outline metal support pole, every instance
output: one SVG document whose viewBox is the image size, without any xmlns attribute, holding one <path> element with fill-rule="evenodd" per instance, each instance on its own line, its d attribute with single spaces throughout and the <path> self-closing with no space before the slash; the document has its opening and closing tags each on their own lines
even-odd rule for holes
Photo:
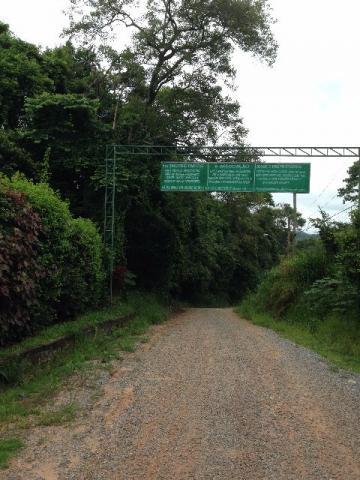
<svg viewBox="0 0 360 480">
<path fill-rule="evenodd" d="M 105 189 L 104 202 L 104 218 L 103 233 L 103 237 L 104 245 L 106 248 L 107 240 L 107 208 L 108 188 L 108 180 L 107 182 L 108 176 L 108 155 L 109 147 L 106 147 L 105 169 L 104 176 Z"/>
<path fill-rule="evenodd" d="M 293 229 L 294 235 L 293 244 L 295 245 L 296 240 L 297 228 L 297 193 L 294 192 L 293 195 L 293 202 L 294 216 Z"/>
<path fill-rule="evenodd" d="M 104 211 L 104 244 L 109 256 L 109 288 L 110 304 L 112 304 L 113 298 L 113 281 L 114 257 L 115 222 L 115 204 L 116 182 L 116 152 L 115 147 L 111 146 L 112 147 L 107 147 L 105 165 L 105 188 Z"/>
<path fill-rule="evenodd" d="M 291 224 L 290 217 L 288 217 L 287 220 L 287 253 L 290 254 L 291 248 Z"/>
<path fill-rule="evenodd" d="M 114 250 L 115 226 L 115 206 L 116 184 L 116 150 L 114 146 L 113 153 L 112 178 L 112 184 L 111 207 L 111 239 L 110 262 L 110 303 L 112 306 L 113 300 L 113 282 L 114 260 L 115 253 Z"/>
</svg>

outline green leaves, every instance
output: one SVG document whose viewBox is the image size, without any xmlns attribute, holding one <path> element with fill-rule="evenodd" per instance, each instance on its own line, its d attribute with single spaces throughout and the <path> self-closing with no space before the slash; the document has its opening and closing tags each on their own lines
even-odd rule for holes
<svg viewBox="0 0 360 480">
<path fill-rule="evenodd" d="M 97 306 L 103 297 L 104 291 L 103 247 L 101 239 L 94 224 L 89 220 L 72 218 L 67 204 L 46 184 L 34 184 L 17 175 L 10 180 L 3 177 L 0 183 L 0 343 L 12 341 L 25 336 L 40 326 L 69 318 L 91 306 Z"/>
<path fill-rule="evenodd" d="M 325 316 L 330 312 L 349 313 L 353 308 L 355 304 L 356 294 L 356 289 L 353 284 L 349 283 L 338 271 L 335 277 L 325 277 L 313 283 L 310 289 L 304 292 L 310 308 L 312 312 L 320 318 Z"/>
<path fill-rule="evenodd" d="M 79 191 L 89 187 L 93 175 L 100 160 L 97 154 L 99 150 L 104 148 L 106 128 L 100 121 L 97 114 L 99 102 L 80 95 L 70 94 L 44 94 L 27 99 L 25 107 L 26 113 L 24 119 L 26 130 L 23 134 L 23 141 L 33 156 L 38 159 L 39 170 L 46 154 L 51 149 L 48 158 L 48 172 L 52 186 L 59 190 L 65 198 L 69 199 L 74 211 L 82 216 L 87 214 L 87 207 L 83 205 Z"/>
<path fill-rule="evenodd" d="M 0 179 L 0 299 L 0 344 L 12 340 L 31 331 L 31 320 L 38 303 L 38 299 L 40 288 L 40 280 L 45 277 L 47 271 L 38 258 L 40 247 L 39 237 L 43 231 L 43 227 L 40 217 L 31 207 L 24 194 L 10 190 L 6 186 Z"/>
<path fill-rule="evenodd" d="M 22 41 L 13 36 L 6 25 L 0 23 L 0 69 L 1 73 L 0 82 L 0 127 L 14 129 L 18 127 L 20 122 L 20 118 L 23 112 L 23 107 L 25 98 L 44 91 L 51 91 L 53 84 L 46 74 L 43 69 L 43 64 L 40 52 L 35 46 Z"/>
<path fill-rule="evenodd" d="M 30 155 L 21 145 L 21 136 L 18 132 L 9 130 L 0 130 L 0 171 L 4 174 L 10 176 L 14 174 L 19 170 L 31 177 L 33 176 L 36 171 L 36 167 Z"/>
<path fill-rule="evenodd" d="M 343 197 L 344 201 L 357 202 L 359 197 L 360 169 L 360 161 L 356 161 L 348 170 L 348 176 L 345 180 L 345 186 L 339 189 L 339 196 Z"/>
</svg>

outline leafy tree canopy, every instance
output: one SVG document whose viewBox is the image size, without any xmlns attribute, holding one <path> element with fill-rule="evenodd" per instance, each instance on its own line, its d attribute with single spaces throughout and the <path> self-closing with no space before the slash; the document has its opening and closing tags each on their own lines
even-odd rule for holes
<svg viewBox="0 0 360 480">
<path fill-rule="evenodd" d="M 116 34 L 118 26 L 131 28 L 132 34 L 132 45 L 126 49 L 133 65 L 141 65 L 145 83 L 143 93 L 143 99 L 147 106 L 157 105 L 160 109 L 164 107 L 162 102 L 168 103 L 170 94 L 160 97 L 159 93 L 167 86 L 174 90 L 175 109 L 179 112 L 179 102 L 187 104 L 188 110 L 181 120 L 190 123 L 190 117 L 207 110 L 209 122 L 213 121 L 213 125 L 205 138 L 201 136 L 202 140 L 216 140 L 215 131 L 219 129 L 224 114 L 217 121 L 219 110 L 227 110 L 232 118 L 234 109 L 238 115 L 239 105 L 221 92 L 224 84 L 228 84 L 235 73 L 230 57 L 236 47 L 252 53 L 271 64 L 275 58 L 277 47 L 270 28 L 273 23 L 266 0 L 213 0 L 209 1 L 189 0 L 149 0 L 136 6 L 128 0 L 71 0 L 72 6 L 70 13 L 70 25 L 66 33 L 81 39 L 85 44 L 94 46 L 95 39 L 101 39 L 101 44 L 115 38 L 121 40 Z M 244 131 L 238 118 L 236 127 L 232 121 L 230 132 L 236 140 Z M 109 60 L 110 70 L 118 68 L 113 55 Z M 105 47 L 100 48 L 106 57 L 109 52 Z"/>
<path fill-rule="evenodd" d="M 65 45 L 52 49 L 47 49 L 43 55 L 44 69 L 53 82 L 54 86 L 54 93 L 63 94 L 67 94 L 71 93 L 95 96 L 100 92 L 95 88 L 99 83 L 101 71 L 99 60 L 95 52 L 91 49 L 76 49 L 69 41 Z"/>
<path fill-rule="evenodd" d="M 345 181 L 345 186 L 339 189 L 339 196 L 343 197 L 344 201 L 354 202 L 358 200 L 360 194 L 359 190 L 360 174 L 360 161 L 356 161 L 348 170 L 348 175 Z"/>
<path fill-rule="evenodd" d="M 51 91 L 53 87 L 52 81 L 49 78 L 43 68 L 43 60 L 40 52 L 38 48 L 15 37 L 10 31 L 8 25 L 0 22 L 0 73 L 0 128 L 18 128 L 20 121 L 20 117 L 23 111 L 24 98 L 46 91 Z"/>
<path fill-rule="evenodd" d="M 23 142 L 34 158 L 36 158 L 40 164 L 44 159 L 48 161 L 49 169 L 49 178 L 51 185 L 61 192 L 64 197 L 70 200 L 73 210 L 79 215 L 89 215 L 91 208 L 84 199 L 89 189 L 94 189 L 91 185 L 91 178 L 98 164 L 102 162 L 103 151 L 107 129 L 100 121 L 97 114 L 100 102 L 87 98 L 83 95 L 67 94 L 51 94 L 45 93 L 26 100 L 25 106 Z"/>
</svg>

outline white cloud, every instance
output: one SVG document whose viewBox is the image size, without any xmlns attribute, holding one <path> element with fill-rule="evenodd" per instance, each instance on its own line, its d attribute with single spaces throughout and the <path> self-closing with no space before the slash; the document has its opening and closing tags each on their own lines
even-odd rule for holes
<svg viewBox="0 0 360 480">
<path fill-rule="evenodd" d="M 45 47 L 51 47 L 62 44 L 64 40 L 60 38 L 60 34 L 67 23 L 67 20 L 62 12 L 69 4 L 69 0 L 0 0 L 0 20 L 10 25 L 10 29 L 18 36 L 24 40 Z"/>
</svg>

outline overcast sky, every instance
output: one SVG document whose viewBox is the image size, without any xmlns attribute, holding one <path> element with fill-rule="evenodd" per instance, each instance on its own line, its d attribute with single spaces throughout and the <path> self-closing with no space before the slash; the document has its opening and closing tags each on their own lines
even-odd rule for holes
<svg viewBox="0 0 360 480">
<path fill-rule="evenodd" d="M 360 37 L 359 30 L 360 0 L 270 0 L 274 16 L 278 20 L 274 30 L 279 46 L 278 58 L 274 66 L 270 68 L 247 54 L 236 54 L 235 63 L 238 72 L 236 82 L 238 89 L 235 95 L 241 104 L 244 123 L 249 130 L 248 141 L 254 146 L 356 146 L 360 144 L 359 134 L 360 112 L 359 63 Z M 62 44 L 60 33 L 68 21 L 62 12 L 68 5 L 70 0 L 0 0 L 0 19 L 10 24 L 12 31 L 23 39 L 44 47 Z M 298 207 L 305 217 L 317 216 L 318 206 L 325 207 L 331 215 L 345 208 L 341 200 L 335 197 L 348 168 L 352 164 L 352 159 L 313 159 L 312 164 L 311 195 L 299 195 Z M 275 195 L 277 201 L 292 202 L 291 194 Z M 346 220 L 347 213 L 336 216 L 336 220 Z"/>
</svg>

